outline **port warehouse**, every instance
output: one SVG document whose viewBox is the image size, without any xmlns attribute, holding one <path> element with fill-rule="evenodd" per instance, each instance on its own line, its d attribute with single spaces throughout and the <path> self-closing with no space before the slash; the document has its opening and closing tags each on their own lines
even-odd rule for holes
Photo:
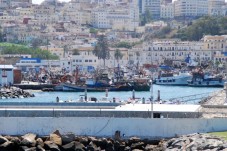
<svg viewBox="0 0 227 151">
<path fill-rule="evenodd" d="M 178 108 L 179 110 L 166 111 L 156 110 L 163 107 L 159 105 L 157 106 L 154 105 L 154 118 L 151 118 L 151 112 L 146 109 L 140 110 L 130 111 L 128 107 L 121 106 L 125 109 L 119 110 L 121 109 L 116 110 L 120 106 L 116 107 L 108 105 L 93 106 L 93 107 L 85 109 L 81 106 L 74 106 L 71 104 L 71 108 L 67 107 L 67 103 L 58 105 L 50 104 L 41 109 L 43 103 L 37 104 L 35 108 L 34 106 L 29 106 L 29 103 L 22 104 L 20 107 L 13 104 L 11 107 L 7 106 L 7 101 L 6 104 L 2 103 L 0 110 L 0 133 L 6 135 L 21 135 L 32 132 L 41 135 L 47 135 L 57 129 L 62 133 L 72 132 L 78 135 L 104 136 L 108 136 L 112 137 L 116 131 L 120 131 L 122 136 L 126 137 L 137 136 L 145 138 L 157 138 L 175 137 L 176 135 L 180 135 L 192 133 L 201 133 L 215 131 L 222 131 L 226 130 L 227 118 L 199 118 L 201 113 L 197 111 L 199 107 L 198 106 L 185 106 L 181 105 L 177 107 L 176 105 L 170 108 Z M 194 109 L 183 110 L 185 107 Z"/>
</svg>

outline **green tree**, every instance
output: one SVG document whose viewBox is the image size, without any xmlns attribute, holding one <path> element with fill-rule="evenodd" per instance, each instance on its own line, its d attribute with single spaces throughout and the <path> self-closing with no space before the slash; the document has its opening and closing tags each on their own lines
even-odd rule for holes
<svg viewBox="0 0 227 151">
<path fill-rule="evenodd" d="M 191 40 L 196 41 L 200 40 L 203 36 L 204 35 L 219 35 L 220 33 L 220 23 L 218 18 L 210 17 L 203 17 L 195 21 L 192 25 L 188 27 L 178 31 L 177 35 L 174 37 L 181 38 L 183 40 Z"/>
<path fill-rule="evenodd" d="M 119 59 L 122 59 L 123 57 L 123 55 L 119 49 L 116 49 L 114 53 L 114 56 L 118 63 L 119 63 Z"/>
<path fill-rule="evenodd" d="M 3 28 L 0 26 L 0 42 L 3 42 L 3 34 L 1 29 Z"/>
<path fill-rule="evenodd" d="M 146 9 L 144 13 L 144 15 L 143 13 L 140 17 L 142 27 L 143 26 L 147 23 L 151 22 L 152 18 L 152 14 L 151 14 L 150 10 Z"/>
<path fill-rule="evenodd" d="M 103 35 L 99 35 L 97 44 L 96 45 L 93 51 L 93 54 L 99 58 L 97 59 L 103 59 L 104 63 L 104 69 L 105 67 L 105 60 L 110 58 L 110 54 L 109 50 L 108 41 L 105 35 L 101 34 Z"/>
<path fill-rule="evenodd" d="M 42 41 L 42 40 L 38 38 L 34 38 L 33 40 L 32 38 L 31 44 L 32 48 L 37 48 L 41 45 Z"/>
<path fill-rule="evenodd" d="M 227 17 L 224 17 L 220 18 L 220 22 L 219 20 L 220 24 L 221 34 L 226 34 L 227 32 Z"/>
<path fill-rule="evenodd" d="M 136 54 L 137 62 L 137 69 L 139 69 L 139 60 L 140 54 L 137 50 Z"/>
<path fill-rule="evenodd" d="M 64 45 L 63 49 L 64 53 L 63 51 L 63 56 L 65 59 L 66 55 L 67 53 L 68 55 L 68 49 L 67 45 Z"/>
<path fill-rule="evenodd" d="M 97 34 L 98 30 L 94 28 L 90 28 L 90 33 L 92 33 Z"/>
<path fill-rule="evenodd" d="M 115 47 L 120 48 L 126 48 L 131 49 L 132 47 L 132 45 L 128 42 L 123 42 L 125 41 L 121 42 L 120 42 L 115 45 Z"/>
<path fill-rule="evenodd" d="M 0 42 L 4 41 L 3 40 L 3 36 L 0 30 Z"/>
<path fill-rule="evenodd" d="M 35 58 L 48 59 L 59 59 L 59 57 L 50 53 L 50 52 L 46 50 L 42 50 L 38 48 L 36 49 L 30 48 L 26 46 L 22 45 L 7 43 L 0 43 L 0 47 L 4 48 L 2 50 L 2 54 L 29 54 L 33 57 Z"/>
</svg>

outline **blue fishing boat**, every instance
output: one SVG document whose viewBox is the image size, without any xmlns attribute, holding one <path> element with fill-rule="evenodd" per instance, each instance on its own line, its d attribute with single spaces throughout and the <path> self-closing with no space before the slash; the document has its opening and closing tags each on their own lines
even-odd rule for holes
<svg viewBox="0 0 227 151">
<path fill-rule="evenodd" d="M 190 80 L 188 80 L 188 86 L 201 87 L 224 87 L 224 85 L 225 79 L 224 81 L 223 76 L 219 75 L 213 75 L 210 73 L 206 73 L 199 71 L 201 72 L 194 72 L 193 74 L 193 78 Z"/>
</svg>

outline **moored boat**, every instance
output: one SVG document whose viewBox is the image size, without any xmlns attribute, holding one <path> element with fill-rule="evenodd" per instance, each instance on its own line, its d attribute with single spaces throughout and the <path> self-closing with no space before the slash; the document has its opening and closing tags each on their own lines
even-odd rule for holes
<svg viewBox="0 0 227 151">
<path fill-rule="evenodd" d="M 210 73 L 206 73 L 199 71 L 201 72 L 194 72 L 193 74 L 193 78 L 190 80 L 188 80 L 188 84 L 189 86 L 200 87 L 224 87 L 224 83 L 225 81 L 221 75 L 211 75 Z"/>
<path fill-rule="evenodd" d="M 63 83 L 62 86 L 62 90 L 65 91 L 81 92 L 84 92 L 86 90 L 89 92 L 105 92 L 106 90 L 111 91 L 132 91 L 133 89 L 133 87 L 129 85 L 125 85 L 113 86 L 97 87 L 92 86 L 94 87 L 85 86 L 87 85 L 80 86 L 73 84 L 67 83 Z"/>
<path fill-rule="evenodd" d="M 192 78 L 192 75 L 187 71 L 181 71 L 177 73 L 170 72 L 162 73 L 159 74 L 158 79 L 157 77 L 154 81 L 155 84 L 160 85 L 173 85 L 184 86 L 188 85 L 188 82 L 186 82 Z"/>
</svg>

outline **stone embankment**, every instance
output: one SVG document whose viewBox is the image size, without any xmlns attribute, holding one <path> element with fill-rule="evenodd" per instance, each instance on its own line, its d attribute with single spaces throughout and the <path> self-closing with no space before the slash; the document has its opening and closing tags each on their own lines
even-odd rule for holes
<svg viewBox="0 0 227 151">
<path fill-rule="evenodd" d="M 204 150 L 208 151 L 226 151 L 227 149 L 227 142 L 224 140 L 218 137 L 207 134 L 190 134 L 192 135 L 188 135 L 182 136 L 178 138 L 173 138 L 164 143 L 164 150 L 169 151 L 200 151 Z"/>
<path fill-rule="evenodd" d="M 201 101 L 200 104 L 202 105 L 200 111 L 198 111 L 202 113 L 202 117 L 205 118 L 220 118 L 227 117 L 227 105 L 223 105 L 226 103 L 226 89 L 218 91 L 212 93 L 209 97 Z"/>
<path fill-rule="evenodd" d="M 216 91 L 212 93 L 209 97 L 201 101 L 200 104 L 205 105 L 223 105 L 225 103 L 226 93 L 225 95 L 225 90 L 219 90 L 221 91 Z"/>
<path fill-rule="evenodd" d="M 47 136 L 43 137 L 39 137 L 35 134 L 30 133 L 23 136 L 13 136 L 15 137 L 9 136 L 0 136 L 0 150 L 9 151 L 19 151 L 17 150 L 24 151 L 60 151 L 99 151 L 103 150 L 114 151 L 126 151 L 136 150 L 138 151 L 143 150 L 147 151 L 154 150 L 160 151 L 158 150 L 163 150 L 162 146 L 158 144 L 160 142 L 158 141 L 151 140 L 145 139 L 147 140 L 141 140 L 140 138 L 134 137 L 131 138 L 127 140 L 122 140 L 118 138 L 112 139 L 114 138 L 103 138 L 89 137 L 82 136 L 78 137 L 71 133 L 62 135 L 58 132 L 60 131 L 56 131 Z"/>
<path fill-rule="evenodd" d="M 44 150 L 53 151 L 99 151 L 103 150 L 108 151 L 161 151 L 168 150 L 166 151 L 189 150 L 187 151 L 194 150 L 219 150 L 219 151 L 227 149 L 227 143 L 220 138 L 206 134 L 194 134 L 171 139 L 167 140 L 157 140 L 141 139 L 137 137 L 132 137 L 128 139 L 123 140 L 118 137 L 112 138 L 99 138 L 86 136 L 76 136 L 72 133 L 61 135 L 59 131 L 55 131 L 48 136 L 43 137 L 39 137 L 35 134 L 29 133 L 23 136 L 0 136 L 0 151 L 11 151 L 46 151 Z"/>
<path fill-rule="evenodd" d="M 34 94 L 32 94 L 19 88 L 15 87 L 11 87 L 9 88 L 1 88 L 0 93 L 0 99 L 16 98 L 23 98 L 34 97 Z"/>
</svg>

